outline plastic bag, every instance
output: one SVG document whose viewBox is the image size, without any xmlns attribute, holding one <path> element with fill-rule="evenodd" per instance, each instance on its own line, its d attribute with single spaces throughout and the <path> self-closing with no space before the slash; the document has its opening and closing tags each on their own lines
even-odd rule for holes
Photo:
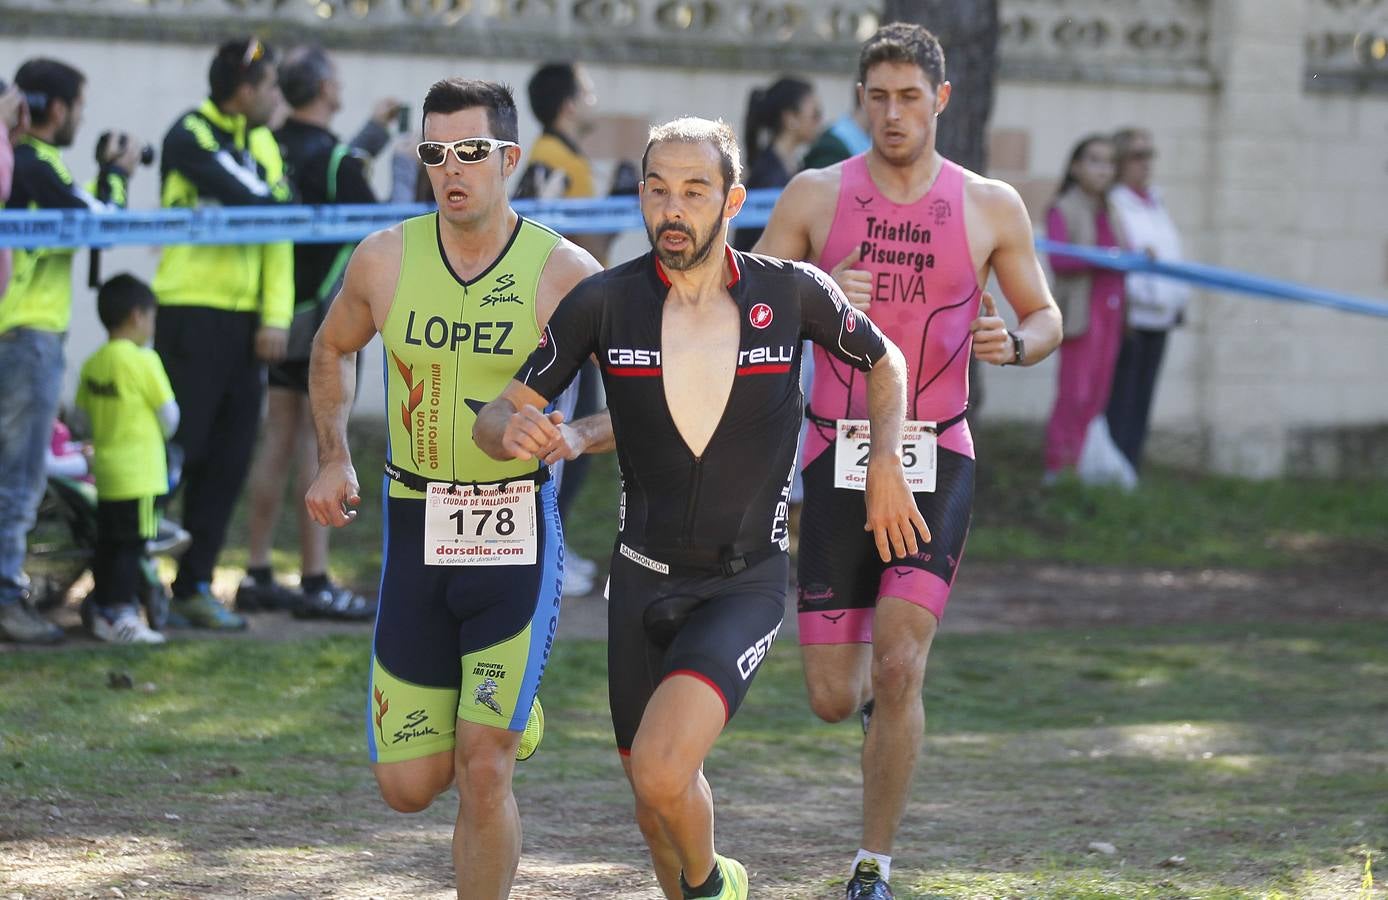
<svg viewBox="0 0 1388 900">
<path fill-rule="evenodd" d="M 1083 483 L 1091 485 L 1113 485 L 1129 492 L 1136 488 L 1138 480 L 1135 470 L 1112 439 L 1105 416 L 1099 414 L 1089 424 L 1080 457 L 1076 467 L 1077 476 Z"/>
</svg>

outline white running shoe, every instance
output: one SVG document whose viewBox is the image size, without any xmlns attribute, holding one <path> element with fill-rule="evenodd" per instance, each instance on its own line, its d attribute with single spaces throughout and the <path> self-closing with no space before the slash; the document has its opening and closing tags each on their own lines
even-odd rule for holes
<svg viewBox="0 0 1388 900">
<path fill-rule="evenodd" d="M 593 578 L 585 575 L 569 567 L 566 562 L 563 578 L 562 595 L 566 597 L 583 597 L 592 593 L 594 586 Z"/>
<path fill-rule="evenodd" d="M 93 617 L 92 626 L 92 634 L 100 640 L 113 643 L 134 644 L 161 644 L 167 642 L 164 635 L 148 627 L 135 606 L 122 606 L 113 611 L 115 621 L 108 621 L 107 617 L 99 610 Z"/>
<path fill-rule="evenodd" d="M 594 579 L 598 570 L 597 563 L 576 553 L 567 543 L 565 549 L 565 564 L 566 572 L 572 571 L 590 581 Z"/>
</svg>

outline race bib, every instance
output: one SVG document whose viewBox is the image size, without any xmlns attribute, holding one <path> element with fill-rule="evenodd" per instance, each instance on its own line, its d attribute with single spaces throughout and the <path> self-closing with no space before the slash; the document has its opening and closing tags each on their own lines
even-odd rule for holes
<svg viewBox="0 0 1388 900">
<path fill-rule="evenodd" d="M 835 445 L 835 488 L 865 490 L 870 444 L 870 426 L 868 421 L 839 419 L 837 423 L 837 435 Z M 934 492 L 936 482 L 936 422 L 908 421 L 903 425 L 902 460 L 907 482 L 912 492 Z"/>
<path fill-rule="evenodd" d="M 526 480 L 509 483 L 499 488 L 483 487 L 479 493 L 470 486 L 429 483 L 425 513 L 425 565 L 530 565 L 537 560 L 537 524 L 534 498 L 535 482 Z"/>
</svg>

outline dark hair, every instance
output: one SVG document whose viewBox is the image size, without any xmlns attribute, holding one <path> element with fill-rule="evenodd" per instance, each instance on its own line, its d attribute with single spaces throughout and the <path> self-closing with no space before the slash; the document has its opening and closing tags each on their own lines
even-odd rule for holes
<svg viewBox="0 0 1388 900">
<path fill-rule="evenodd" d="M 544 130 L 551 130 L 563 104 L 580 93 L 580 85 L 575 67 L 572 63 L 550 63 L 540 67 L 532 76 L 527 85 L 527 93 L 532 111 Z"/>
<path fill-rule="evenodd" d="M 924 27 L 911 23 L 894 22 L 879 28 L 864 44 L 860 53 L 858 72 L 858 81 L 865 84 L 867 72 L 876 65 L 884 62 L 914 64 L 921 69 L 933 87 L 937 88 L 944 82 L 946 70 L 944 52 L 936 36 Z"/>
<path fill-rule="evenodd" d="M 314 101 L 320 95 L 323 85 L 333 75 L 333 64 L 325 50 L 318 45 L 303 45 L 290 50 L 278 70 L 278 80 L 281 92 L 291 108 L 298 109 Z"/>
<path fill-rule="evenodd" d="M 125 324 L 135 311 L 156 307 L 157 303 L 155 295 L 147 284 L 131 274 L 125 273 L 110 278 L 101 285 L 97 298 L 97 309 L 100 320 L 108 331 L 113 331 Z"/>
<path fill-rule="evenodd" d="M 13 79 L 17 87 L 26 94 L 43 96 L 45 102 L 41 104 L 30 101 L 30 113 L 35 125 L 44 125 L 48 123 L 52 107 L 45 101 L 52 99 L 60 99 L 71 106 L 81 94 L 85 83 L 85 76 L 77 69 L 65 63 L 49 58 L 36 58 L 23 62 Z"/>
<path fill-rule="evenodd" d="M 641 168 L 643 181 L 646 176 L 649 156 L 652 147 L 659 143 L 678 142 L 694 144 L 703 143 L 711 144 L 719 153 L 725 194 L 740 181 L 742 168 L 737 139 L 732 129 L 722 119 L 712 120 L 694 117 L 683 117 L 667 123 L 655 126 L 649 132 L 648 143 L 642 158 Z"/>
<path fill-rule="evenodd" d="M 765 89 L 754 88 L 749 98 L 745 122 L 746 163 L 749 168 L 754 164 L 761 153 L 781 131 L 783 114 L 796 110 L 808 95 L 815 91 L 809 82 L 789 76 L 783 76 Z"/>
<path fill-rule="evenodd" d="M 497 82 L 452 77 L 434 83 L 428 91 L 423 106 L 423 118 L 432 113 L 446 114 L 480 106 L 487 110 L 488 126 L 494 138 L 514 142 L 519 141 L 517 112 L 511 90 L 507 85 Z"/>
<path fill-rule="evenodd" d="M 219 46 L 210 66 L 208 74 L 210 97 L 214 103 L 220 104 L 230 99 L 242 84 L 259 85 L 265 77 L 267 70 L 276 63 L 275 51 L 256 37 L 252 36 L 228 41 Z"/>
<path fill-rule="evenodd" d="M 1106 134 L 1092 133 L 1080 139 L 1072 150 L 1065 168 L 1062 179 L 1056 193 L 1057 199 L 1077 183 L 1072 171 L 1075 164 L 1083 156 L 1090 146 L 1096 143 L 1112 143 L 1112 138 Z"/>
</svg>

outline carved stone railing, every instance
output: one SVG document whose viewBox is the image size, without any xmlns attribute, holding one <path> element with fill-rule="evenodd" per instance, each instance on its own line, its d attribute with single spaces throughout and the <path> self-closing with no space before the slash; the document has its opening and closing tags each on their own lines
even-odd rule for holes
<svg viewBox="0 0 1388 900">
<path fill-rule="evenodd" d="M 1107 0 L 1080 2 L 1061 0 L 1003 0 L 1000 8 L 1003 29 L 1001 40 L 1002 75 L 1012 77 L 1151 84 L 1158 83 L 1208 86 L 1214 83 L 1208 56 L 1211 0 Z"/>
<path fill-rule="evenodd" d="M 1308 16 L 1306 87 L 1310 90 L 1388 91 L 1388 0 L 1312 0 Z"/>
<path fill-rule="evenodd" d="M 270 40 L 301 41 L 310 30 L 313 38 L 328 46 L 375 50 L 528 59 L 563 57 L 615 63 L 640 63 L 712 69 L 795 69 L 811 71 L 853 71 L 859 43 L 877 27 L 879 4 L 865 0 L 830 0 L 733 2 L 729 0 L 0 0 L 0 15 L 9 31 L 81 37 L 159 39 L 202 43 L 253 30 Z"/>
<path fill-rule="evenodd" d="M 713 69 L 791 70 L 852 73 L 859 44 L 879 23 L 880 2 L 873 0 L 387 0 L 0 0 L 5 32 L 113 39 L 167 40 L 202 44 L 253 29 L 271 40 L 302 41 L 308 32 L 324 45 L 385 51 L 532 59 L 558 56 L 614 63 L 641 63 Z M 1210 0 L 1001 0 L 1003 75 L 1052 79 L 1211 84 L 1206 54 Z"/>
</svg>

